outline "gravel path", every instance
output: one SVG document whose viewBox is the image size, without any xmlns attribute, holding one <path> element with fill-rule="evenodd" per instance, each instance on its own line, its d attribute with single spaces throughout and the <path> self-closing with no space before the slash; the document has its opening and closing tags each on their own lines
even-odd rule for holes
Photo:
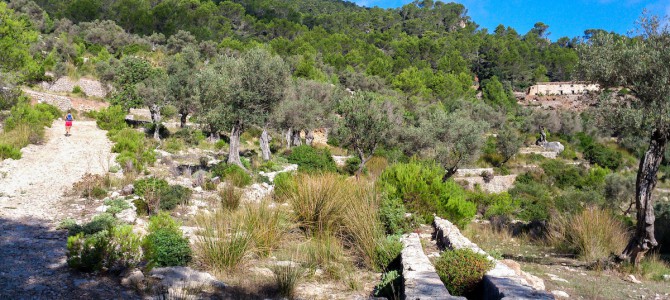
<svg viewBox="0 0 670 300">
<path fill-rule="evenodd" d="M 82 177 L 85 173 L 100 174 L 105 172 L 113 158 L 110 152 L 112 143 L 106 138 L 106 132 L 98 129 L 93 121 L 76 121 L 72 129 L 72 136 L 65 137 L 62 121 L 56 121 L 52 127 L 46 129 L 47 142 L 43 145 L 31 145 L 23 149 L 23 158 L 17 161 L 7 160 L 0 163 L 0 299 L 122 299 L 137 298 L 133 293 L 121 289 L 113 277 L 95 276 L 73 272 L 67 267 L 65 253 L 67 237 L 64 231 L 56 231 L 55 228 L 66 213 L 62 210 L 63 193 Z"/>
</svg>

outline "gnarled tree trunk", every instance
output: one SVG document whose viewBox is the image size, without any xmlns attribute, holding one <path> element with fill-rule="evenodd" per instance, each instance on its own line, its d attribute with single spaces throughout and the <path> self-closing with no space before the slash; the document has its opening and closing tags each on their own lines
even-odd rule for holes
<svg viewBox="0 0 670 300">
<path fill-rule="evenodd" d="M 228 164 L 236 164 L 244 169 L 243 165 L 240 158 L 239 151 L 240 143 L 241 127 L 239 123 L 236 123 L 233 127 L 231 131 L 229 149 L 228 161 L 227 159 Z"/>
<path fill-rule="evenodd" d="M 648 251 L 658 245 L 654 233 L 654 224 L 655 220 L 652 193 L 657 183 L 657 173 L 660 165 L 663 158 L 668 137 L 667 133 L 656 130 L 652 135 L 649 147 L 642 160 L 641 160 L 637 176 L 636 189 L 636 198 L 637 220 L 635 233 L 620 257 L 621 259 L 628 260 L 636 265 L 644 256 Z"/>
<path fill-rule="evenodd" d="M 306 133 L 306 138 L 305 140 L 307 145 L 312 146 L 314 139 L 314 137 L 313 130 L 307 130 Z"/>
<path fill-rule="evenodd" d="M 264 161 L 269 161 L 271 153 L 269 143 L 270 145 L 271 138 L 268 133 L 266 128 L 264 128 L 260 138 L 260 145 L 262 153 L 262 157 Z"/>
<path fill-rule="evenodd" d="M 300 135 L 301 131 L 299 130 L 294 130 L 292 133 L 292 146 L 300 146 L 302 145 L 302 141 Z"/>
<path fill-rule="evenodd" d="M 160 140 L 160 124 L 161 120 L 160 107 L 156 104 L 152 104 L 149 108 L 152 120 L 154 124 L 154 129 L 155 127 L 153 138 L 156 140 Z"/>
<path fill-rule="evenodd" d="M 180 119 L 180 128 L 184 128 L 187 121 L 188 113 L 187 111 L 181 111 L 180 114 L 181 114 Z"/>
<path fill-rule="evenodd" d="M 292 129 L 293 128 L 288 128 L 285 134 L 286 145 L 286 149 L 290 149 L 291 147 Z"/>
</svg>

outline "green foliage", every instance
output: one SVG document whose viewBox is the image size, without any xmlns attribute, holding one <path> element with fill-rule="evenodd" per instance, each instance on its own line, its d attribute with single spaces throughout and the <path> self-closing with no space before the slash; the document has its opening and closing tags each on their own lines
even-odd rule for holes
<svg viewBox="0 0 670 300">
<path fill-rule="evenodd" d="M 498 107 L 506 109 L 510 109 L 516 107 L 516 100 L 510 95 L 505 91 L 502 84 L 497 76 L 494 76 L 489 79 L 482 81 L 482 96 L 483 100 L 487 102 L 494 107 Z"/>
<path fill-rule="evenodd" d="M 133 184 L 135 194 L 142 197 L 150 197 L 154 195 L 159 195 L 165 190 L 169 188 L 167 181 L 158 178 L 152 177 L 145 178 L 136 180 Z"/>
<path fill-rule="evenodd" d="M 291 151 L 287 158 L 290 163 L 298 164 L 300 171 L 309 172 L 337 172 L 337 167 L 328 149 L 317 149 L 306 145 L 294 147 Z"/>
<path fill-rule="evenodd" d="M 105 201 L 105 205 L 109 206 L 106 211 L 108 213 L 115 215 L 123 210 L 131 208 L 131 207 L 126 200 L 120 198 L 118 199 L 109 199 Z"/>
<path fill-rule="evenodd" d="M 420 215 L 426 220 L 430 222 L 434 213 L 453 222 L 463 229 L 469 223 L 476 213 L 476 204 L 466 201 L 464 189 L 452 181 L 443 182 L 444 171 L 435 165 L 430 163 L 411 162 L 404 164 L 396 164 L 385 170 L 380 177 L 379 181 L 388 198 L 401 199 L 405 206 Z"/>
<path fill-rule="evenodd" d="M 188 204 L 192 194 L 192 190 L 188 188 L 178 185 L 171 185 L 161 191 L 160 198 L 160 209 L 165 210 L 173 210 L 177 205 L 182 204 Z"/>
<path fill-rule="evenodd" d="M 150 218 L 149 233 L 144 239 L 142 245 L 145 252 L 145 256 L 151 264 L 158 267 L 175 266 L 183 266 L 189 263 L 192 258 L 192 252 L 187 238 L 183 237 L 179 224 L 170 217 L 169 214 L 163 213 Z"/>
<path fill-rule="evenodd" d="M 375 270 L 383 271 L 388 270 L 390 265 L 398 258 L 403 248 L 403 244 L 399 240 L 398 236 L 386 236 L 388 237 L 378 239 L 375 249 L 375 253 L 373 259 Z"/>
<path fill-rule="evenodd" d="M 498 193 L 487 193 L 478 191 L 476 192 L 468 192 L 467 195 L 468 200 L 477 204 L 480 210 L 484 210 L 484 218 L 490 218 L 494 216 L 504 216 L 511 217 L 518 213 L 521 205 L 517 199 L 512 198 L 510 194 L 506 192 Z"/>
<path fill-rule="evenodd" d="M 100 129 L 111 131 L 112 130 L 121 130 L 127 127 L 125 121 L 126 111 L 120 106 L 116 105 L 102 109 L 98 111 L 94 111 L 89 114 L 96 119 L 97 125 Z"/>
<path fill-rule="evenodd" d="M 1 144 L 0 145 L 0 160 L 6 159 L 8 158 L 16 160 L 20 159 L 22 156 L 21 150 L 11 145 Z"/>
<path fill-rule="evenodd" d="M 68 237 L 67 246 L 67 261 L 69 266 L 75 269 L 86 272 L 101 270 L 121 270 L 138 265 L 141 261 L 142 255 L 140 248 L 140 238 L 132 232 L 132 225 L 121 226 L 113 227 L 87 235 L 82 232 Z"/>
<path fill-rule="evenodd" d="M 441 279 L 445 284 L 450 294 L 457 296 L 461 296 L 474 291 L 479 285 L 485 273 L 494 267 L 494 263 L 488 260 L 486 256 L 482 254 L 476 253 L 469 249 L 457 249 L 459 250 L 443 251 L 440 257 L 436 260 L 435 265 L 436 270 Z"/>
<path fill-rule="evenodd" d="M 147 144 L 144 134 L 128 127 L 118 131 L 110 131 L 109 133 L 111 141 L 116 142 L 112 148 L 112 152 L 119 153 L 116 160 L 126 171 L 141 170 L 148 164 L 153 164 L 156 160 L 154 151 Z"/>
<path fill-rule="evenodd" d="M 392 270 L 382 274 L 381 282 L 375 286 L 374 293 L 374 297 L 384 297 L 388 299 L 399 299 L 400 297 L 402 285 L 402 277 L 397 270 Z"/>
<path fill-rule="evenodd" d="M 83 94 L 83 91 L 81 87 L 77 85 L 73 87 L 72 92 L 72 93 L 77 94 Z"/>
<path fill-rule="evenodd" d="M 38 40 L 38 33 L 30 28 L 29 24 L 26 19 L 18 17 L 12 10 L 7 8 L 7 3 L 3 2 L 0 5 L 0 33 L 0 53 L 3 53 L 3 58 L 0 62 L 0 72 L 7 73 L 16 73 L 21 80 L 33 80 L 42 76 L 44 72 L 34 59 L 30 53 L 30 45 Z"/>
<path fill-rule="evenodd" d="M 284 172 L 276 175 L 274 179 L 274 196 L 275 200 L 281 202 L 285 202 L 287 197 L 292 194 L 296 192 L 298 184 L 293 173 L 288 172 Z"/>
<path fill-rule="evenodd" d="M 353 175 L 357 172 L 361 163 L 361 161 L 359 157 L 355 156 L 350 158 L 349 158 L 345 161 L 345 165 L 343 168 L 343 170 L 346 174 Z"/>
<path fill-rule="evenodd" d="M 407 211 L 402 199 L 398 197 L 384 195 L 381 199 L 379 207 L 379 212 L 380 220 L 384 226 L 385 230 L 387 234 L 403 234 L 411 228 L 410 220 L 405 217 Z"/>
<path fill-rule="evenodd" d="M 191 146 L 196 146 L 200 144 L 200 142 L 204 141 L 206 138 L 202 131 L 200 130 L 189 128 L 182 128 L 173 134 L 173 138 L 178 138 L 182 140 L 187 144 Z M 221 141 L 225 143 L 225 141 Z"/>
<path fill-rule="evenodd" d="M 214 176 L 218 176 L 223 180 L 229 181 L 235 186 L 239 187 L 243 187 L 248 185 L 252 183 L 252 177 L 243 169 L 239 166 L 234 164 L 227 164 L 223 162 L 213 167 L 211 171 Z"/>
</svg>

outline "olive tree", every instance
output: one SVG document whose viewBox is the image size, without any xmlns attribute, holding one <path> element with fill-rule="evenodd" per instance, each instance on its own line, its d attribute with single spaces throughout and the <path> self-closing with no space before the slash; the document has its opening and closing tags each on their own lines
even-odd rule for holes
<svg viewBox="0 0 670 300">
<path fill-rule="evenodd" d="M 618 119 L 609 119 L 607 123 L 613 125 L 627 124 L 630 130 L 634 130 L 649 137 L 648 149 L 641 158 L 637 174 L 635 194 L 636 218 L 637 222 L 635 232 L 620 257 L 636 264 L 650 249 L 659 246 L 654 234 L 654 200 L 652 194 L 657 182 L 657 175 L 670 135 L 670 69 L 667 64 L 670 60 L 670 28 L 657 17 L 644 14 L 639 21 L 639 33 L 633 37 L 623 37 L 601 32 L 593 36 L 579 49 L 581 70 L 585 79 L 599 83 L 603 88 L 622 87 L 628 90 L 633 97 L 617 97 L 613 102 L 611 97 L 602 97 L 602 106 L 609 107 Z"/>
<path fill-rule="evenodd" d="M 332 85 L 304 79 L 296 79 L 287 91 L 286 97 L 279 105 L 275 111 L 273 119 L 277 127 L 286 130 L 286 147 L 301 145 L 300 134 L 302 130 L 306 130 L 306 142 L 310 146 L 313 140 L 313 129 L 329 126 L 331 122 L 329 117 L 332 113 L 338 98 L 341 97 L 341 91 Z"/>
<path fill-rule="evenodd" d="M 266 50 L 258 48 L 245 53 L 239 58 L 223 57 L 201 72 L 198 84 L 204 119 L 213 132 L 218 132 L 226 128 L 231 128 L 228 163 L 242 166 L 239 154 L 240 136 L 245 129 L 251 126 L 263 127 L 265 131 L 270 116 L 275 107 L 285 97 L 285 89 L 289 82 L 290 75 L 288 67 L 280 57 L 272 55 Z"/>
<path fill-rule="evenodd" d="M 369 92 L 360 92 L 352 96 L 342 98 L 338 103 L 336 110 L 340 117 L 333 133 L 341 142 L 341 146 L 354 148 L 360 160 L 359 168 L 357 172 L 357 177 L 361 173 L 365 165 L 379 146 L 388 145 L 392 144 L 394 137 L 393 130 L 398 127 L 398 120 L 396 110 L 392 102 L 381 95 Z"/>
<path fill-rule="evenodd" d="M 498 152 L 502 155 L 503 159 L 502 164 L 507 163 L 519 150 L 524 141 L 524 137 L 520 135 L 516 129 L 509 125 L 504 125 L 502 129 L 498 133 L 496 140 L 496 145 Z"/>
<path fill-rule="evenodd" d="M 169 76 L 168 81 L 168 86 L 170 93 L 170 101 L 177 109 L 180 115 L 180 127 L 184 129 L 188 116 L 198 109 L 198 98 L 196 84 L 196 78 L 194 75 L 197 71 L 197 65 L 199 58 L 199 53 L 194 49 L 188 46 L 184 51 L 173 56 L 169 60 L 167 66 L 167 72 Z"/>
<path fill-rule="evenodd" d="M 478 158 L 484 143 L 484 134 L 489 128 L 489 123 L 473 119 L 471 112 L 466 109 L 460 109 L 453 112 L 448 112 L 440 105 L 431 105 L 418 112 L 418 120 L 406 129 L 404 146 L 407 153 L 411 155 L 419 155 L 436 161 L 446 170 L 443 180 L 447 180 L 453 176 L 461 166 L 472 162 Z"/>
<path fill-rule="evenodd" d="M 147 78 L 141 82 L 137 84 L 137 94 L 142 101 L 143 105 L 148 107 L 151 114 L 152 123 L 154 124 L 154 139 L 160 140 L 160 135 L 159 135 L 161 123 L 161 109 L 168 103 L 168 96 L 167 75 L 161 70 L 153 72 L 152 76 Z"/>
</svg>

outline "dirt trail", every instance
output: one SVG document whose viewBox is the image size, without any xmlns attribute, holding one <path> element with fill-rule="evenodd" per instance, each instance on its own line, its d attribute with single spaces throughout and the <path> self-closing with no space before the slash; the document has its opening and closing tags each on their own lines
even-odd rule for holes
<svg viewBox="0 0 670 300">
<path fill-rule="evenodd" d="M 42 145 L 31 145 L 23 149 L 23 158 L 17 161 L 7 160 L 0 163 L 0 299 L 93 299 L 98 298 L 121 299 L 134 298 L 133 294 L 122 290 L 112 278 L 98 276 L 94 277 L 70 271 L 67 266 L 65 253 L 67 236 L 65 232 L 54 230 L 65 214 L 61 209 L 64 191 L 68 189 L 86 173 L 100 174 L 105 172 L 113 158 L 110 152 L 112 143 L 106 138 L 106 132 L 98 129 L 93 121 L 75 121 L 71 136 L 65 137 L 62 121 L 55 121 L 54 125 L 46 130 L 46 143 Z"/>
</svg>

